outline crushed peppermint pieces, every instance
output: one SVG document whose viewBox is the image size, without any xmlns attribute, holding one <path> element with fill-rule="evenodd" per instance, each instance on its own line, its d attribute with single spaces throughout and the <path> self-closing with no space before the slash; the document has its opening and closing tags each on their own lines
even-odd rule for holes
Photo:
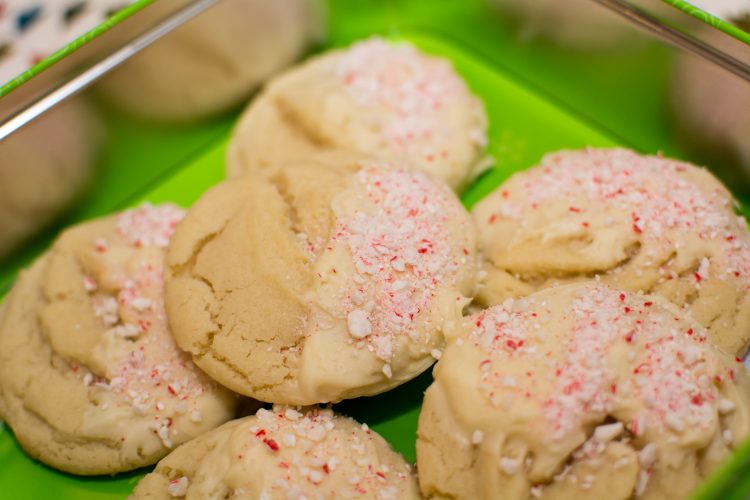
<svg viewBox="0 0 750 500">
<path fill-rule="evenodd" d="M 684 325 L 642 295 L 618 292 L 605 286 L 591 284 L 578 288 L 570 308 L 554 321 L 568 329 L 559 336 L 559 355 L 553 355 L 544 342 L 544 328 L 538 328 L 541 316 L 550 316 L 544 302 L 532 296 L 488 309 L 470 317 L 474 327 L 469 337 L 477 349 L 486 356 L 478 365 L 480 380 L 477 388 L 494 407 L 498 401 L 506 401 L 509 408 L 517 398 L 536 398 L 546 422 L 541 426 L 553 441 L 581 426 L 584 418 L 593 412 L 605 416 L 612 410 L 618 398 L 628 398 L 640 405 L 643 411 L 627 426 L 634 436 L 641 436 L 647 427 L 653 427 L 679 435 L 689 428 L 710 428 L 717 425 L 718 415 L 733 411 L 736 403 L 719 397 L 718 386 L 731 379 L 732 372 L 716 353 L 705 347 L 706 330 L 698 325 L 692 325 L 693 335 L 684 335 Z M 624 423 L 617 422 L 596 427 L 593 439 L 602 443 L 615 439 L 625 431 Z M 626 363 L 616 365 L 606 362 L 612 349 L 623 349 L 630 354 Z M 523 385 L 508 373 L 521 365 L 526 373 Z"/>
<path fill-rule="evenodd" d="M 500 470 L 504 473 L 509 476 L 514 475 L 519 472 L 521 464 L 521 459 L 515 458 L 501 457 L 498 463 Z"/>
<path fill-rule="evenodd" d="M 257 412 L 254 424 L 246 428 L 247 442 L 243 444 L 239 456 L 240 460 L 252 456 L 251 451 L 260 447 L 276 465 L 277 478 L 265 492 L 270 499 L 277 491 L 289 495 L 294 491 L 297 498 L 317 492 L 321 495 L 347 498 L 373 493 L 379 498 L 397 500 L 399 491 L 398 483 L 412 479 L 406 463 L 403 470 L 395 470 L 371 455 L 372 441 L 377 438 L 364 423 L 353 430 L 342 430 L 341 425 L 345 418 L 334 415 L 333 410 L 322 408 L 302 410 L 276 405 L 270 410 L 262 409 Z M 336 481 L 328 481 L 329 477 L 342 465 L 354 469 L 343 486 Z"/>
<path fill-rule="evenodd" d="M 336 66 L 335 71 L 338 81 L 356 105 L 362 108 L 375 108 L 386 111 L 390 118 L 383 127 L 382 134 L 390 146 L 402 151 L 414 161 L 427 164 L 452 160 L 450 151 L 443 146 L 455 135 L 455 130 L 443 124 L 445 120 L 440 118 L 444 110 L 459 106 L 463 109 L 470 109 L 476 116 L 476 126 L 468 131 L 465 138 L 466 142 L 482 149 L 487 143 L 482 107 L 478 100 L 472 96 L 466 85 L 456 73 L 448 61 L 423 55 L 412 45 L 405 43 L 391 43 L 378 38 L 372 38 L 354 45 L 342 55 Z"/>
<path fill-rule="evenodd" d="M 648 469 L 652 467 L 656 461 L 657 455 L 657 446 L 653 443 L 648 443 L 639 451 L 638 458 L 639 463 L 644 469 Z"/>
<path fill-rule="evenodd" d="M 116 223 L 116 232 L 131 244 L 137 247 L 144 246 L 154 246 L 166 249 L 170 238 L 179 222 L 184 216 L 184 210 L 174 205 L 168 204 L 152 205 L 144 202 L 140 207 L 122 212 L 118 217 Z"/>
<path fill-rule="evenodd" d="M 727 414 L 733 412 L 736 408 L 736 404 L 732 401 L 728 399 L 722 398 L 719 402 L 719 406 L 718 406 L 720 414 Z"/>
<path fill-rule="evenodd" d="M 480 430 L 474 430 L 472 434 L 471 441 L 473 445 L 477 445 L 481 444 L 484 438 L 484 433 Z"/>
<path fill-rule="evenodd" d="M 116 218 L 116 232 L 120 237 L 106 243 L 100 238 L 95 240 L 94 252 L 109 252 L 117 248 L 118 252 L 128 256 L 129 275 L 122 277 L 117 290 L 106 290 L 97 285 L 96 276 L 85 276 L 84 287 L 90 293 L 95 315 L 100 318 L 104 328 L 104 335 L 116 342 L 128 342 L 116 349 L 106 364 L 106 375 L 100 378 L 85 370 L 74 369 L 85 385 L 117 394 L 128 402 L 136 415 L 153 415 L 152 431 L 167 449 L 173 446 L 173 418 L 184 414 L 194 424 L 203 420 L 196 400 L 215 385 L 195 368 L 189 356 L 178 349 L 168 330 L 163 300 L 162 261 L 149 251 L 149 247 L 163 248 L 184 214 L 183 210 L 171 205 L 144 206 L 124 212 Z M 128 253 L 121 252 L 121 247 L 127 249 Z"/>
<path fill-rule="evenodd" d="M 624 426 L 621 422 L 611 423 L 613 424 L 602 425 L 597 427 L 594 432 L 594 439 L 599 442 L 604 443 L 614 440 L 622 434 L 624 430 Z"/>
<path fill-rule="evenodd" d="M 347 320 L 348 330 L 352 337 L 359 339 L 366 337 L 372 333 L 372 326 L 368 318 L 368 313 L 365 311 L 360 309 L 356 309 L 348 313 Z"/>
<path fill-rule="evenodd" d="M 173 444 L 171 440 L 170 435 L 171 419 L 167 418 L 159 423 L 154 424 L 153 428 L 155 432 L 159 438 L 162 442 L 163 446 L 168 449 L 173 447 Z"/>
<path fill-rule="evenodd" d="M 84 289 L 88 292 L 92 292 L 97 290 L 98 286 L 97 282 L 92 278 L 88 276 L 85 276 L 83 282 Z"/>
<path fill-rule="evenodd" d="M 571 205 L 567 212 L 569 217 L 579 218 L 583 215 L 581 209 L 571 204 L 584 199 L 630 215 L 631 228 L 642 243 L 642 251 L 647 258 L 657 259 L 680 247 L 670 234 L 684 235 L 715 243 L 721 250 L 701 259 L 696 270 L 688 275 L 698 290 L 706 280 L 715 277 L 738 282 L 738 288 L 745 293 L 750 285 L 750 241 L 747 236 L 747 224 L 744 218 L 735 215 L 732 199 L 722 187 L 697 181 L 691 174 L 699 168 L 686 163 L 657 156 L 642 156 L 626 149 L 587 149 L 579 151 L 562 151 L 545 156 L 539 166 L 524 173 L 519 195 L 509 199 L 507 190 L 498 194 L 498 208 L 486 219 L 488 224 L 494 224 L 500 217 L 523 221 L 529 213 L 542 210 L 546 204 L 557 204 L 567 199 Z M 676 279 L 675 272 L 661 268 L 661 281 Z M 613 220 L 605 220 L 605 225 L 612 225 Z"/>
<path fill-rule="evenodd" d="M 183 476 L 175 479 L 170 480 L 167 489 L 169 495 L 176 498 L 183 497 L 187 494 L 187 490 L 189 485 L 189 481 L 187 477 Z"/>
<path fill-rule="evenodd" d="M 435 183 L 424 173 L 376 166 L 366 166 L 357 175 L 357 182 L 364 188 L 366 199 L 372 210 L 368 213 L 360 211 L 347 217 L 339 217 L 329 250 L 336 244 L 344 244 L 353 256 L 356 273 L 340 292 L 348 330 L 354 341 L 359 341 L 387 364 L 382 370 L 388 379 L 392 376 L 389 364 L 393 356 L 393 348 L 397 337 L 406 335 L 413 341 L 419 340 L 419 334 L 415 324 L 431 307 L 441 287 L 450 287 L 455 283 L 456 275 L 467 261 L 469 241 L 449 241 L 449 224 L 469 224 L 468 216 L 451 191 Z"/>
</svg>

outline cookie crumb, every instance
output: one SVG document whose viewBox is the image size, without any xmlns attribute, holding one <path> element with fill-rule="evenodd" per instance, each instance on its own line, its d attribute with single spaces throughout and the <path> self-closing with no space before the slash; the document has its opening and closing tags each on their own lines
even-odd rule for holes
<svg viewBox="0 0 750 500">
<path fill-rule="evenodd" d="M 355 309 L 348 314 L 347 319 L 347 326 L 352 337 L 359 339 L 369 336 L 372 332 L 372 326 L 368 318 L 368 314 L 363 310 L 359 309 Z"/>
<path fill-rule="evenodd" d="M 170 481 L 167 489 L 170 496 L 175 497 L 183 497 L 186 495 L 189 483 L 188 477 L 183 476 L 176 479 Z"/>
<path fill-rule="evenodd" d="M 520 465 L 520 460 L 512 458 L 505 457 L 501 457 L 499 461 L 499 468 L 507 475 L 515 475 L 519 471 Z"/>
<path fill-rule="evenodd" d="M 624 427 L 621 422 L 617 422 L 611 424 L 601 425 L 596 428 L 594 432 L 594 440 L 595 440 L 601 443 L 605 443 L 613 440 L 619 436 L 624 431 Z"/>
<path fill-rule="evenodd" d="M 84 289 L 88 292 L 92 292 L 97 290 L 98 286 L 97 282 L 92 278 L 88 276 L 85 276 L 83 280 Z"/>
<path fill-rule="evenodd" d="M 733 434 L 731 430 L 729 429 L 725 429 L 722 433 L 722 439 L 727 446 L 731 446 L 733 442 Z"/>
<path fill-rule="evenodd" d="M 641 449 L 638 454 L 638 459 L 639 463 L 643 468 L 647 469 L 651 467 L 656 461 L 656 453 L 657 449 L 655 443 L 649 443 Z"/>
<path fill-rule="evenodd" d="M 475 430 L 472 434 L 471 440 L 472 444 L 476 445 L 481 444 L 484 438 L 484 433 L 480 430 Z"/>
<path fill-rule="evenodd" d="M 736 409 L 735 403 L 728 399 L 721 399 L 718 406 L 719 412 L 722 415 L 730 413 Z"/>
<path fill-rule="evenodd" d="M 169 433 L 169 422 L 165 422 L 158 426 L 156 430 L 157 435 L 160 439 L 164 447 L 172 449 L 173 445 Z"/>
</svg>

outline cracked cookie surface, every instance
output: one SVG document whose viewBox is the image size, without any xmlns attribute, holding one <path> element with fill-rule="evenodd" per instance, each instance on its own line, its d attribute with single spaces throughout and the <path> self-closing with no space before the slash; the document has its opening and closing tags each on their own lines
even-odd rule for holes
<svg viewBox="0 0 750 500">
<path fill-rule="evenodd" d="M 519 297 L 550 285 L 586 280 L 598 275 L 602 281 L 618 288 L 658 294 L 689 311 L 709 332 L 712 341 L 729 352 L 742 356 L 747 352 L 750 339 L 750 240 L 745 219 L 735 214 L 733 200 L 729 192 L 707 171 L 689 164 L 656 156 L 642 156 L 624 149 L 591 149 L 553 153 L 545 156 L 539 166 L 514 175 L 472 210 L 478 229 L 480 250 L 484 255 L 486 281 L 478 294 L 478 302 L 485 306 L 501 303 L 506 297 Z"/>
<path fill-rule="evenodd" d="M 413 378 L 433 364 L 435 352 L 442 347 L 444 324 L 457 319 L 473 291 L 476 278 L 475 236 L 471 220 L 452 192 L 422 173 L 376 164 L 344 162 L 340 165 L 308 163 L 287 166 L 270 177 L 251 174 L 219 184 L 201 198 L 178 227 L 167 254 L 166 303 L 171 328 L 179 346 L 191 353 L 196 364 L 228 388 L 263 401 L 306 405 L 380 393 Z"/>
<path fill-rule="evenodd" d="M 231 178 L 248 171 L 268 172 L 291 161 L 307 158 L 315 154 L 339 151 L 379 157 L 425 171 L 456 189 L 464 187 L 486 160 L 485 153 L 487 120 L 483 106 L 446 60 L 428 56 L 406 43 L 393 43 L 374 38 L 356 44 L 347 49 L 329 52 L 285 73 L 271 82 L 247 110 L 234 131 L 227 158 L 227 171 Z"/>
<path fill-rule="evenodd" d="M 28 270 L 23 272 L 3 303 L 0 315 L 0 416 L 7 421 L 21 445 L 32 456 L 58 469 L 78 474 L 103 474 L 130 470 L 157 462 L 174 447 L 228 420 L 233 414 L 235 397 L 206 377 L 175 344 L 168 331 L 163 303 L 162 269 L 166 243 L 184 211 L 171 205 L 146 206 L 80 225 L 65 231 L 48 252 Z"/>
<path fill-rule="evenodd" d="M 683 499 L 745 440 L 750 432 L 750 377 L 741 361 L 709 343 L 706 330 L 662 297 L 622 292 L 592 281 L 549 288 L 469 316 L 449 343 L 435 369 L 435 382 L 427 389 L 418 428 L 417 461 L 422 493 L 431 498 L 548 498 Z"/>
<path fill-rule="evenodd" d="M 255 415 L 231 422 L 180 447 L 158 464 L 154 472 L 144 477 L 133 492 L 132 500 L 184 498 L 219 499 L 359 498 L 383 500 L 420 499 L 414 471 L 400 455 L 393 451 L 383 438 L 366 426 L 326 409 L 310 408 L 303 409 L 275 406 L 273 410 L 262 409 Z"/>
</svg>

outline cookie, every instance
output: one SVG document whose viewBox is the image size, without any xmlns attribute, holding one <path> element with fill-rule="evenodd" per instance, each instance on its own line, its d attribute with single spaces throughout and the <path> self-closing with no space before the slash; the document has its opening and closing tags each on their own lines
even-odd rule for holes
<svg viewBox="0 0 750 500">
<path fill-rule="evenodd" d="M 473 215 L 478 227 L 480 249 L 485 256 L 486 286 L 479 292 L 479 303 L 486 305 L 501 303 L 506 297 L 518 297 L 553 284 L 584 280 L 599 275 L 602 281 L 618 288 L 658 294 L 691 312 L 694 318 L 707 327 L 712 341 L 729 352 L 744 356 L 750 342 L 750 241 L 745 220 L 735 214 L 732 196 L 709 172 L 689 164 L 656 156 L 641 156 L 625 149 L 590 149 L 553 153 L 543 158 L 539 166 L 515 175 L 474 208 Z"/>
<path fill-rule="evenodd" d="M 416 376 L 433 364 L 435 351 L 442 347 L 444 325 L 459 318 L 476 283 L 475 235 L 470 218 L 452 191 L 420 172 L 367 162 L 343 167 L 310 163 L 287 166 L 271 178 L 251 174 L 221 183 L 204 194 L 177 229 L 167 252 L 166 307 L 174 338 L 210 376 L 235 391 L 266 402 L 301 405 L 329 402 L 384 392 Z"/>
<path fill-rule="evenodd" d="M 483 163 L 487 121 L 483 105 L 470 91 L 448 61 L 423 54 L 408 43 L 393 43 L 374 37 L 345 49 L 328 52 L 286 72 L 269 83 L 263 92 L 247 109 L 233 132 L 227 155 L 227 173 L 232 178 L 248 171 L 269 171 L 290 161 L 304 159 L 322 151 L 340 150 L 393 160 L 427 172 L 458 190 L 466 185 Z"/>
<path fill-rule="evenodd" d="M 209 379 L 176 346 L 168 331 L 163 303 L 163 259 L 168 239 L 184 211 L 172 205 L 146 206 L 73 227 L 61 235 L 49 252 L 23 273 L 3 303 L 0 313 L 0 417 L 8 423 L 22 447 L 33 457 L 55 468 L 78 474 L 106 474 L 129 470 L 155 463 L 176 446 L 223 423 L 234 415 L 235 397 Z"/>
<path fill-rule="evenodd" d="M 80 199 L 92 183 L 97 158 L 103 142 L 98 118 L 85 99 L 79 97 L 61 104 L 0 142 L 0 259 L 10 255 L 29 239 L 45 228 Z"/>
<path fill-rule="evenodd" d="M 708 331 L 662 297 L 622 292 L 592 281 L 542 290 L 522 299 L 510 300 L 468 318 L 462 335 L 450 342 L 434 371 L 435 381 L 426 392 L 418 427 L 417 460 L 421 490 L 428 498 L 561 498 L 664 499 L 685 497 L 743 442 L 750 432 L 750 378 L 740 359 L 724 353 L 707 341 Z"/>
<path fill-rule="evenodd" d="M 164 121 L 191 121 L 204 119 L 229 110 L 245 102 L 263 81 L 297 59 L 321 34 L 322 15 L 317 0 L 224 0 L 217 4 L 124 63 L 120 68 L 97 83 L 97 89 L 107 100 L 124 112 L 145 118 Z M 159 4 L 146 9 L 160 9 Z M 164 9 L 172 9 L 171 5 L 164 5 Z"/>
<path fill-rule="evenodd" d="M 362 498 L 383 500 L 420 499 L 417 483 L 411 468 L 377 433 L 347 417 L 334 414 L 332 410 L 311 408 L 301 410 L 277 406 L 272 410 L 260 409 L 256 415 L 230 422 L 180 447 L 159 463 L 154 472 L 145 476 L 136 487 L 132 496 L 133 500 L 147 499 L 193 498 L 216 499 L 232 498 L 243 499 L 287 499 Z"/>
</svg>

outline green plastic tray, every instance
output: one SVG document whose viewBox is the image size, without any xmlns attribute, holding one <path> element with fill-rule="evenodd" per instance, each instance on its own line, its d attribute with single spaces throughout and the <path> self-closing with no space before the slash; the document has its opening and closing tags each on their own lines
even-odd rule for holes
<svg viewBox="0 0 750 500">
<path fill-rule="evenodd" d="M 621 142 L 575 116 L 555 103 L 528 89 L 525 84 L 449 40 L 429 32 L 411 32 L 400 35 L 428 52 L 449 58 L 476 93 L 484 99 L 490 119 L 489 152 L 496 160 L 495 166 L 465 193 L 463 200 L 468 207 L 472 205 L 515 171 L 526 168 L 536 163 L 544 153 L 563 148 L 578 148 L 586 146 L 612 146 Z M 5 498 L 106 499 L 127 497 L 145 470 L 113 477 L 80 478 L 57 472 L 29 459 L 20 449 L 9 431 L 0 430 L 0 484 Z M 410 461 L 414 461 L 417 420 L 423 392 L 432 379 L 428 372 L 415 380 L 391 392 L 371 398 L 362 398 L 337 405 L 337 409 L 368 424 L 382 435 Z M 170 201 L 189 206 L 209 187 L 224 177 L 224 157 L 227 141 L 226 135 L 213 144 L 133 202 L 135 204 L 143 200 L 154 202 Z M 712 484 L 713 492 L 719 491 L 734 476 L 731 469 L 726 469 Z M 739 463 L 746 454 L 741 453 L 735 462 Z"/>
</svg>

